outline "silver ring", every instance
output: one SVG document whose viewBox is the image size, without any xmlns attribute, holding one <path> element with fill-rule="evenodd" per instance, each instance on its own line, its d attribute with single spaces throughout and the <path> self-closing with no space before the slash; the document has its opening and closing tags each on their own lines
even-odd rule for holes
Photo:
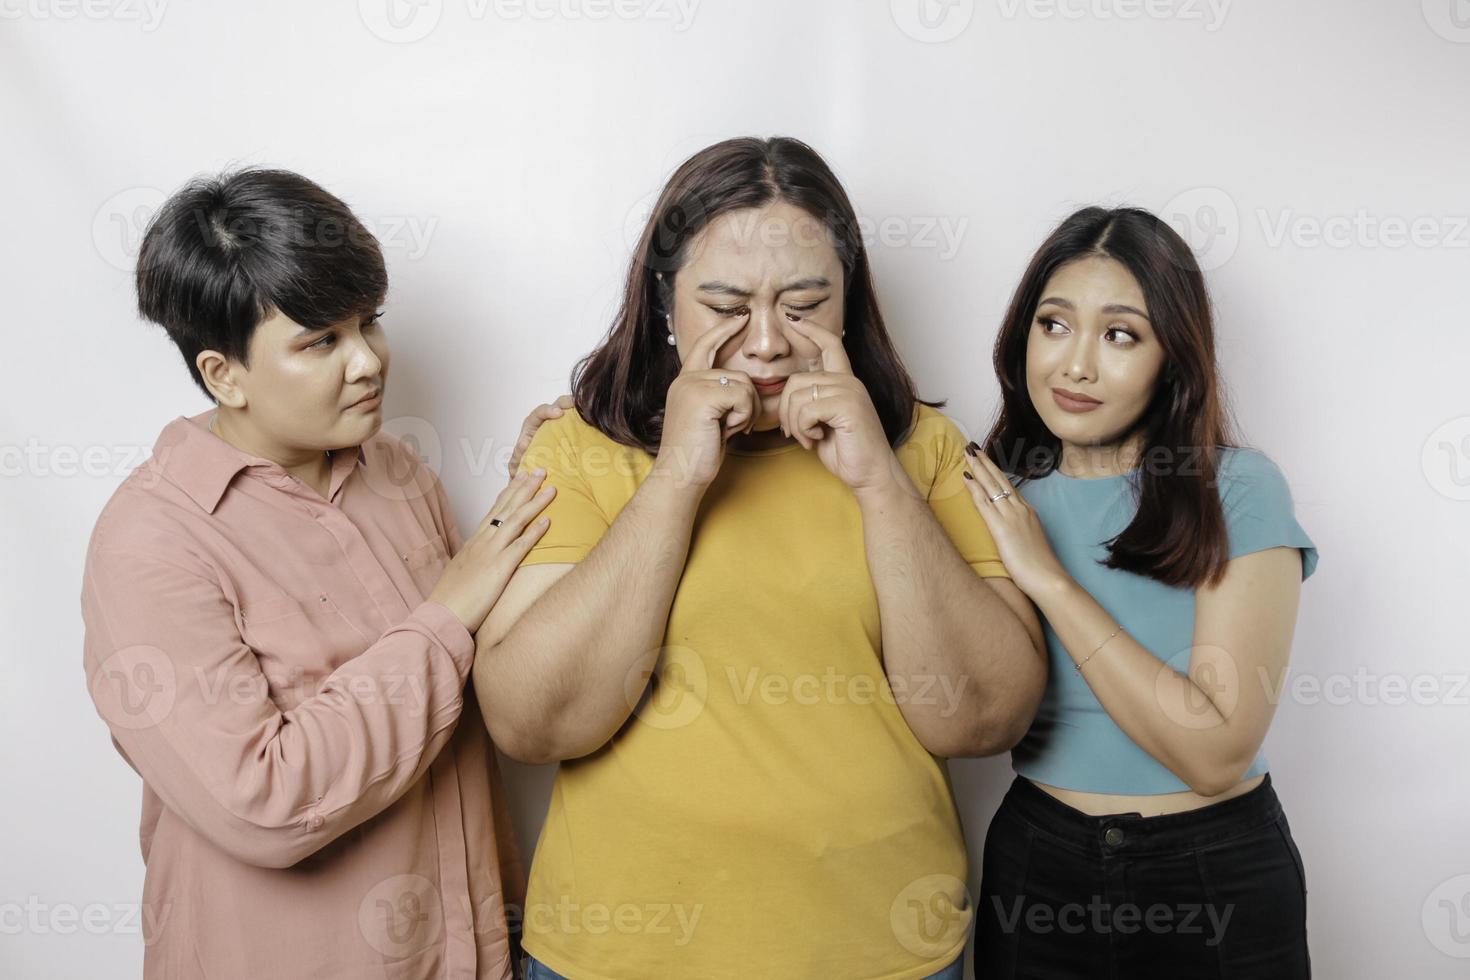
<svg viewBox="0 0 1470 980">
<path fill-rule="evenodd" d="M 818 397 L 818 390 L 819 386 L 815 385 L 813 387 L 813 401 L 816 401 Z"/>
<path fill-rule="evenodd" d="M 1008 490 L 989 497 L 989 501 L 993 502 L 1011 495 L 1012 491 Z"/>
<path fill-rule="evenodd" d="M 491 518 L 490 521 L 491 526 L 498 527 L 502 525 L 502 520 L 498 518 Z"/>
<path fill-rule="evenodd" d="M 727 386 L 730 384 L 729 377 L 722 375 L 719 379 L 719 383 L 723 386 Z"/>
</svg>

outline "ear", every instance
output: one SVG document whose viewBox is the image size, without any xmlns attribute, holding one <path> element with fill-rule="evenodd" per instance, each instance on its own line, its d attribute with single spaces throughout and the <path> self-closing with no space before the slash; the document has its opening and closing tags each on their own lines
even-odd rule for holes
<svg viewBox="0 0 1470 980">
<path fill-rule="evenodd" d="M 195 363 L 203 380 L 220 405 L 238 409 L 245 408 L 246 398 L 236 374 L 234 364 L 220 352 L 213 350 L 204 350 L 197 355 Z"/>
</svg>

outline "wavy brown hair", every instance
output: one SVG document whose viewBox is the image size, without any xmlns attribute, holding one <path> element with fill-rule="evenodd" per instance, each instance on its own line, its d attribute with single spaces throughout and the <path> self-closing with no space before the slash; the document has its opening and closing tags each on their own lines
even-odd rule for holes
<svg viewBox="0 0 1470 980">
<path fill-rule="evenodd" d="M 691 241 L 710 223 L 723 214 L 784 201 L 821 220 L 844 268 L 844 346 L 855 376 L 866 386 L 891 446 L 899 445 L 912 426 L 916 401 L 939 409 L 945 402 L 922 401 L 886 330 L 880 311 L 856 214 L 843 187 L 825 161 L 808 145 L 794 138 L 745 138 L 728 139 L 697 152 L 676 169 L 657 199 L 631 259 L 620 307 L 604 340 L 574 367 L 570 385 L 578 413 L 613 441 L 657 454 L 660 445 L 667 389 L 682 368 L 675 348 L 666 342 L 665 311 L 671 308 L 674 280 L 686 260 Z"/>
<path fill-rule="evenodd" d="M 1165 221 L 1142 209 L 1088 207 L 1068 216 L 1037 250 L 1014 293 L 995 344 L 993 359 L 1003 398 L 998 416 L 986 439 L 985 449 L 1001 468 L 1023 480 L 1043 477 L 1058 467 L 1061 441 L 1046 427 L 1031 401 L 1026 382 L 1026 355 L 1031 326 L 1046 282 L 1062 265 L 1087 256 L 1108 256 L 1126 267 L 1141 287 L 1152 326 L 1165 355 L 1152 399 L 1124 440 L 1142 431 L 1143 447 L 1131 484 L 1139 505 L 1131 524 L 1109 542 L 1104 566 L 1134 572 L 1172 586 L 1193 587 L 1222 578 L 1228 556 L 1228 531 L 1216 483 L 1221 449 L 1234 446 L 1234 426 L 1224 400 L 1217 368 L 1212 307 L 1203 277 L 1188 245 Z"/>
</svg>

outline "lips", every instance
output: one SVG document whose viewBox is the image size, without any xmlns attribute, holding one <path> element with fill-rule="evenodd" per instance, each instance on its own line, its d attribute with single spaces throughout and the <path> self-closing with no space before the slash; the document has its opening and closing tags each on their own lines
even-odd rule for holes
<svg viewBox="0 0 1470 980">
<path fill-rule="evenodd" d="M 1051 393 L 1056 404 L 1065 411 L 1073 413 L 1084 413 L 1098 408 L 1103 402 L 1078 393 L 1069 392 L 1065 389 L 1052 388 Z"/>
<path fill-rule="evenodd" d="M 778 392 L 783 389 L 787 379 L 785 378 L 779 378 L 768 380 L 752 379 L 753 383 L 760 392 L 769 394 Z"/>
<path fill-rule="evenodd" d="M 370 394 L 348 406 L 348 408 L 370 407 L 382 398 L 383 389 L 379 388 Z"/>
</svg>

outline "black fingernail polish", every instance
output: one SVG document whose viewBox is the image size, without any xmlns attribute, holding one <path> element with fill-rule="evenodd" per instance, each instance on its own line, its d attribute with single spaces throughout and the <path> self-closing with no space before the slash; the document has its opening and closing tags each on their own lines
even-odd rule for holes
<svg viewBox="0 0 1470 980">
<path fill-rule="evenodd" d="M 963 471 L 964 478 L 970 480 L 974 479 L 972 475 L 969 471 Z"/>
<path fill-rule="evenodd" d="M 979 447 L 975 442 L 971 441 L 966 445 L 966 452 L 973 456 L 977 454 Z"/>
</svg>

